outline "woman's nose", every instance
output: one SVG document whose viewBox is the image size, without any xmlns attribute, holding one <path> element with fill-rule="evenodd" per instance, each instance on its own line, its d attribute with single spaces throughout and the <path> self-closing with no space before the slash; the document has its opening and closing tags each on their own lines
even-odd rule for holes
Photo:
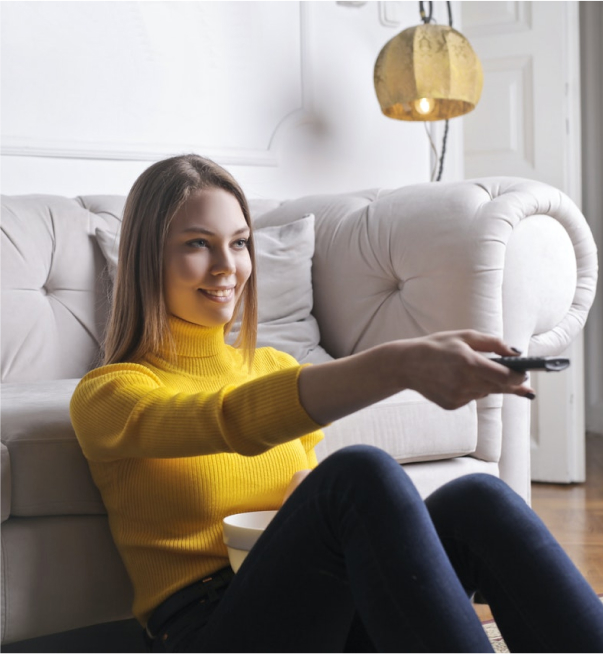
<svg viewBox="0 0 603 654">
<path fill-rule="evenodd" d="M 233 274 L 237 271 L 232 253 L 228 250 L 218 250 L 216 253 L 212 268 L 212 274 L 219 275 Z"/>
</svg>

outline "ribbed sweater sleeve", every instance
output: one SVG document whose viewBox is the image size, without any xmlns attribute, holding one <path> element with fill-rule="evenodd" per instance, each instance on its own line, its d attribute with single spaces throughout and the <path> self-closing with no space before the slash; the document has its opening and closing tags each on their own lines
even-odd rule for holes
<svg viewBox="0 0 603 654">
<path fill-rule="evenodd" d="M 173 458 L 230 452 L 251 456 L 260 454 L 277 445 L 293 440 L 321 428 L 309 416 L 298 401 L 298 377 L 302 367 L 296 366 L 268 373 L 239 385 L 227 384 L 215 392 L 186 393 L 167 386 L 149 369 L 139 364 L 123 363 L 102 367 L 87 374 L 78 385 L 70 406 L 72 423 L 86 457 L 92 461 L 108 461 L 126 458 Z"/>
</svg>

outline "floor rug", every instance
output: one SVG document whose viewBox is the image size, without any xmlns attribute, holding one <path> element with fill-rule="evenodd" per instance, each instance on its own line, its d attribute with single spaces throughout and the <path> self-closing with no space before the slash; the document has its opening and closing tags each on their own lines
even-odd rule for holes
<svg viewBox="0 0 603 654">
<path fill-rule="evenodd" d="M 509 650 L 494 620 L 483 621 L 482 625 L 489 639 L 494 652 L 501 652 L 508 653 Z"/>
<path fill-rule="evenodd" d="M 489 639 L 494 652 L 506 653 L 510 652 L 494 620 L 492 618 L 491 620 L 483 621 L 482 625 Z M 600 595 L 601 600 L 603 603 L 603 595 Z"/>
</svg>

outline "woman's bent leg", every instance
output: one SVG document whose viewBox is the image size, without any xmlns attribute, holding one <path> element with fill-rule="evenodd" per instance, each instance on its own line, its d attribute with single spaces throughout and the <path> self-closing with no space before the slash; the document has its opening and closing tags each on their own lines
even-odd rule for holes
<svg viewBox="0 0 603 654">
<path fill-rule="evenodd" d="M 404 471 L 390 456 L 375 448 L 356 446 L 339 451 L 320 464 L 294 492 L 251 551 L 213 615 L 188 648 L 192 651 L 328 652 L 354 648 L 348 640 L 356 612 L 377 651 L 476 652 L 492 651 L 474 610 L 445 553 L 423 501 Z"/>
<path fill-rule="evenodd" d="M 498 478 L 480 474 L 460 478 L 440 488 L 425 501 L 442 542 L 460 578 L 469 593 L 479 589 L 488 602 L 501 632 L 511 651 L 536 652 L 603 652 L 603 606 L 599 599 L 539 518 L 518 495 Z"/>
</svg>

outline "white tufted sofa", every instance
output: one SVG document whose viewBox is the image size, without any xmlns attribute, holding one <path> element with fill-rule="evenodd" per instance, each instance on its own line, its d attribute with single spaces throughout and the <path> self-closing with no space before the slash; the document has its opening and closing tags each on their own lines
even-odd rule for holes
<svg viewBox="0 0 603 654">
<path fill-rule="evenodd" d="M 305 197 L 290 202 L 250 201 L 256 228 L 288 224 L 311 212 L 315 215 L 315 242 L 311 265 L 314 314 L 296 322 L 318 324 L 320 345 L 306 360 L 340 357 L 391 339 L 412 337 L 437 331 L 469 327 L 503 336 L 507 342 L 532 355 L 553 355 L 563 350 L 582 328 L 594 296 L 597 274 L 596 248 L 585 219 L 568 197 L 550 186 L 523 179 L 491 178 L 461 182 L 415 185 L 392 191 L 371 191 L 340 195 Z M 109 534 L 104 508 L 69 423 L 68 402 L 78 379 L 96 363 L 107 314 L 110 280 L 96 234 L 99 228 L 109 234 L 118 232 L 124 197 L 92 196 L 70 199 L 54 196 L 15 196 L 2 198 L 2 639 L 6 651 L 44 651 L 6 646 L 17 641 L 130 618 L 131 587 Z M 445 412 L 412 391 L 407 391 L 329 426 L 318 456 L 359 441 L 383 447 L 404 464 L 424 495 L 455 476 L 476 471 L 500 475 L 529 501 L 529 402 L 515 397 L 492 396 L 454 412 Z M 96 651 L 109 651 L 111 634 L 120 633 L 116 627 L 94 632 Z M 86 651 L 86 630 L 84 634 L 71 651 Z M 269 328 L 278 333 L 278 320 Z"/>
</svg>

